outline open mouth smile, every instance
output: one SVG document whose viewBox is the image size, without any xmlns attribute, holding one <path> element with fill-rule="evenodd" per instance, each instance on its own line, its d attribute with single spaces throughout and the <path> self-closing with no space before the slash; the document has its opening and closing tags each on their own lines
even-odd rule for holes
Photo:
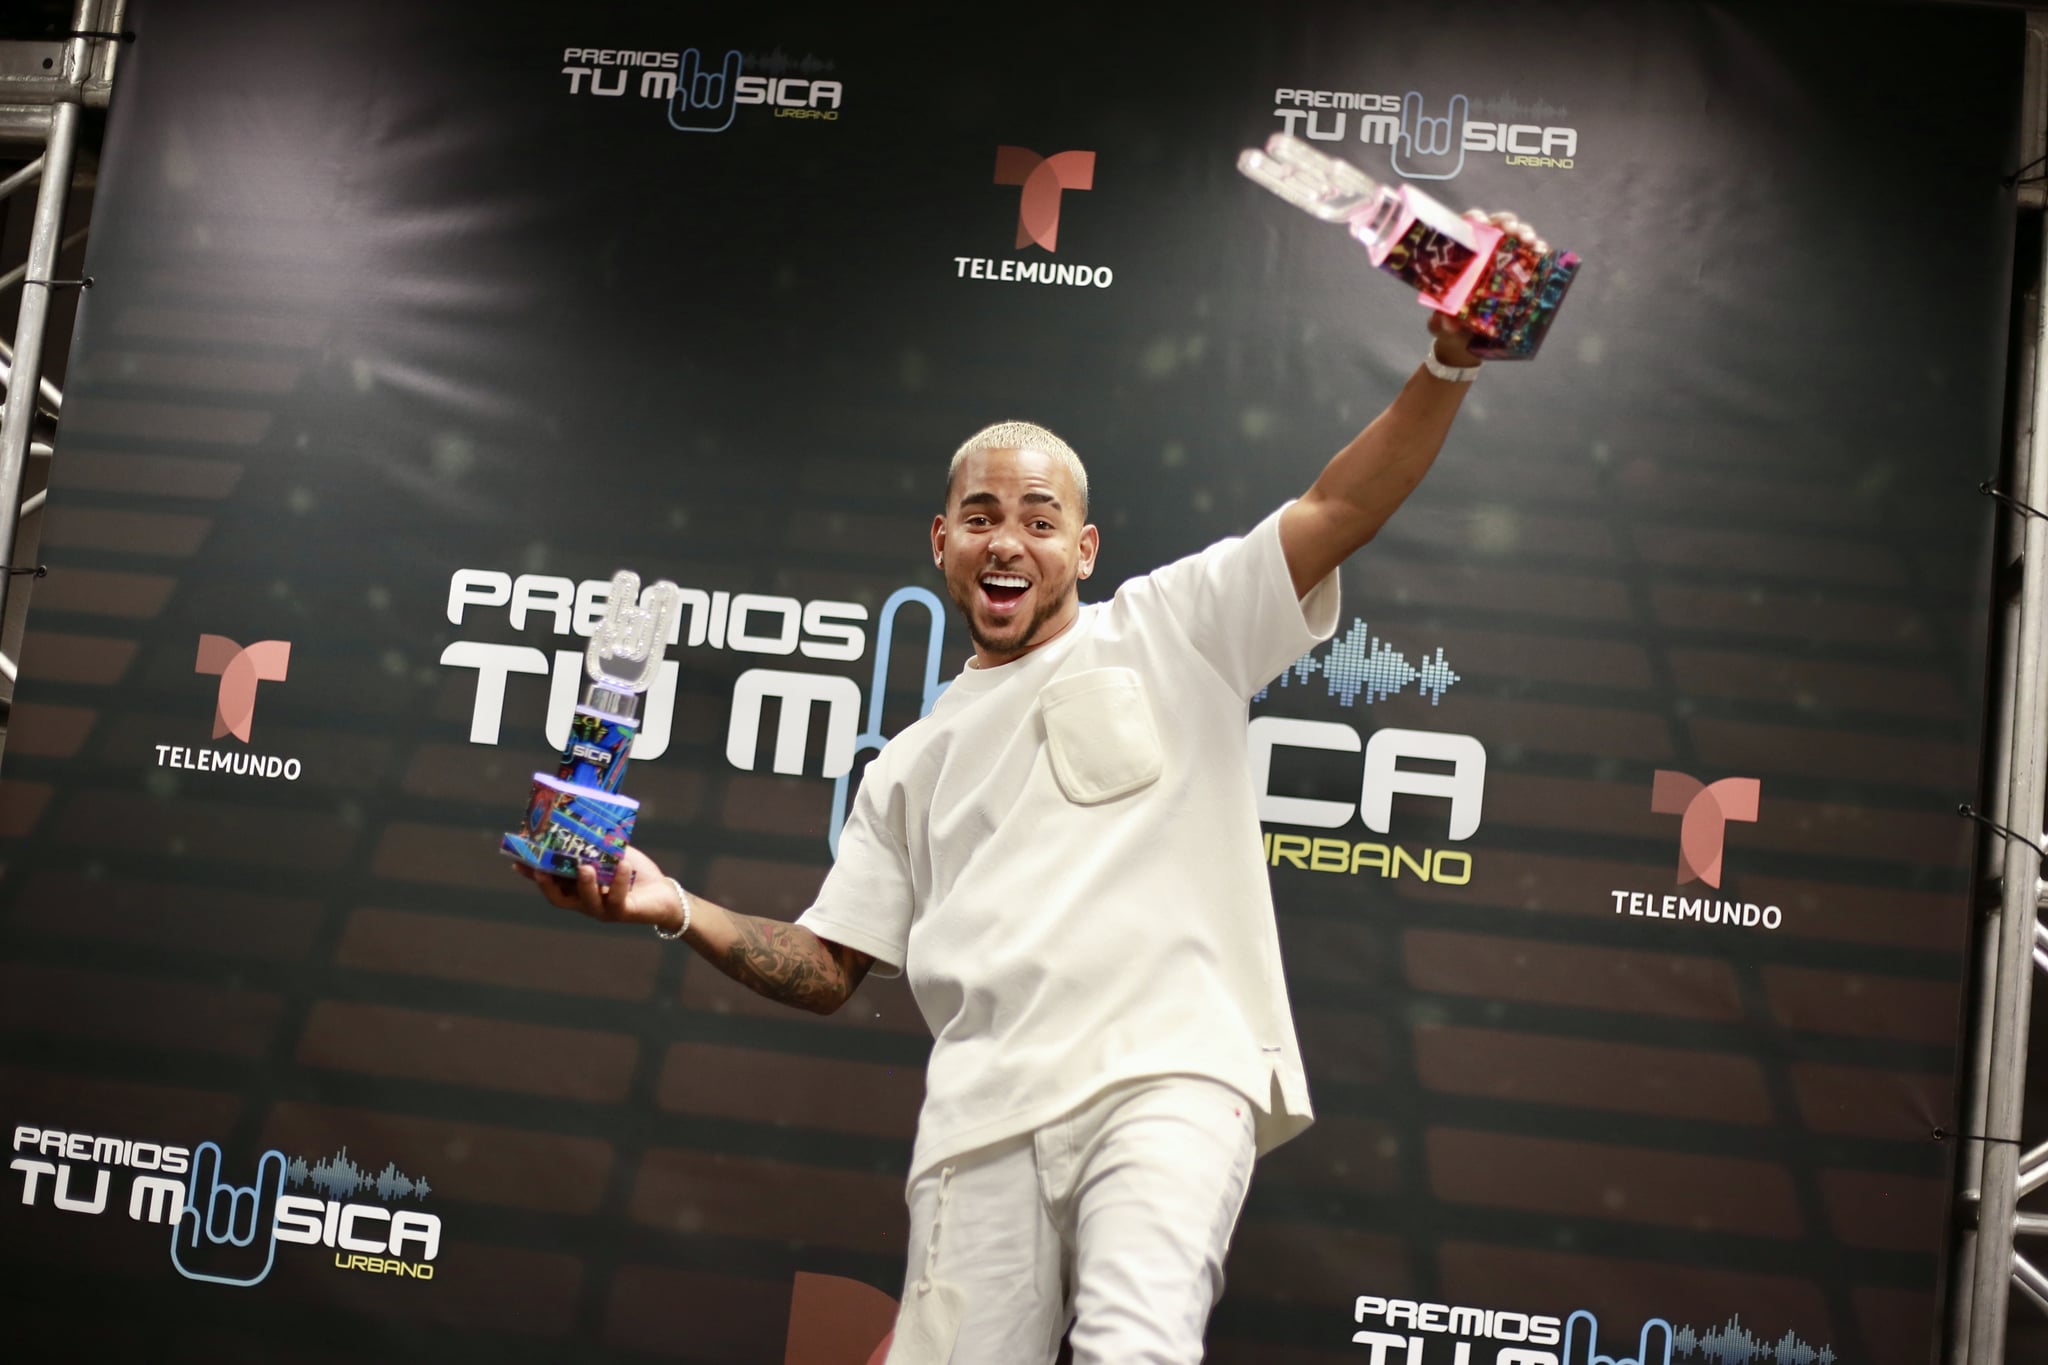
<svg viewBox="0 0 2048 1365">
<path fill-rule="evenodd" d="M 1030 588 L 1029 580 L 1016 573 L 986 573 L 978 580 L 985 608 L 990 614 L 1000 617 L 1012 615 Z"/>
</svg>

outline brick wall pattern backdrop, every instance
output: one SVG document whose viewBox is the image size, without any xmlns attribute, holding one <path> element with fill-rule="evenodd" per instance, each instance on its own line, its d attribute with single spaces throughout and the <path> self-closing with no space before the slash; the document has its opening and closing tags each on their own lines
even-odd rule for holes
<svg viewBox="0 0 2048 1365">
<path fill-rule="evenodd" d="M 1046 6 L 995 25 L 949 6 L 889 18 L 846 7 L 271 4 L 140 4 L 110 130 L 38 591 L 0 791 L 0 1073 L 15 1185 L 0 1206 L 8 1317 L 35 1359 L 862 1361 L 901 1277 L 902 1185 L 929 1040 L 906 988 L 879 979 L 822 1021 L 762 1003 L 676 949 L 550 911 L 493 852 L 544 763 L 557 651 L 576 651 L 574 586 L 625 565 L 704 593 L 705 633 L 670 650 L 665 752 L 635 762 L 641 843 L 694 888 L 752 913 L 796 915 L 824 876 L 835 803 L 820 703 L 803 751 L 780 752 L 771 700 L 745 767 L 728 741 L 740 675 L 761 668 L 853 680 L 862 731 L 896 732 L 922 704 L 929 620 L 899 589 L 944 592 L 919 549 L 946 453 L 985 420 L 1036 417 L 1090 457 L 1107 585 L 1252 524 L 1392 396 L 1425 345 L 1419 310 L 1342 236 L 1260 194 L 1231 170 L 1235 152 L 1287 127 L 1456 203 L 1513 207 L 1589 262 L 1540 360 L 1488 367 L 1429 483 L 1343 575 L 1346 628 L 1251 708 L 1272 744 L 1266 846 L 1319 1125 L 1261 1165 L 1210 1335 L 1217 1362 L 1378 1360 L 1354 1332 L 1423 1336 L 1431 1363 L 1562 1330 L 1633 1355 L 1646 1325 L 1670 1360 L 1919 1362 L 1931 1336 L 1953 1128 L 1971 835 L 1951 811 L 1977 787 L 1990 512 L 1973 487 L 1995 465 L 2019 17 L 1972 10 L 1533 3 L 1459 22 L 1412 5 L 1250 4 L 1199 26 L 1163 9 Z M 149 1193 L 185 1162 L 275 1208 L 301 1240 L 150 1220 Z M 1065 171 L 1025 232 L 997 148 Z M 1462 153 L 1404 137 L 1402 118 L 1460 119 Z M 1434 781 L 1371 809 L 1377 761 Z M 803 612 L 855 603 L 857 649 Z M 1417 1324 L 1400 1300 L 1497 1312 Z M 938 677 L 961 666 L 965 633 L 945 625 Z M 791 1302 L 867 1324 L 832 1337 Z"/>
</svg>

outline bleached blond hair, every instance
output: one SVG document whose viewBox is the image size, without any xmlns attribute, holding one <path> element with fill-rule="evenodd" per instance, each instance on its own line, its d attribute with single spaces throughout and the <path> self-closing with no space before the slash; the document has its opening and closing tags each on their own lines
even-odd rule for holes
<svg viewBox="0 0 2048 1365">
<path fill-rule="evenodd" d="M 947 499 L 949 503 L 959 468 L 969 454 L 979 451 L 1002 449 L 1032 449 L 1049 456 L 1060 463 L 1070 475 L 1080 500 L 1079 517 L 1086 519 L 1089 497 L 1087 473 L 1081 459 L 1067 443 L 1047 428 L 1031 422 L 1008 420 L 986 426 L 967 439 L 952 456 L 947 478 Z"/>
</svg>

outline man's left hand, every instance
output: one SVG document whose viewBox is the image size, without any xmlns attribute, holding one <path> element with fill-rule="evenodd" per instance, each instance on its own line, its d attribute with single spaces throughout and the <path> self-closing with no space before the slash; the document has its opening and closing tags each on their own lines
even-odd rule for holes
<svg viewBox="0 0 2048 1365">
<path fill-rule="evenodd" d="M 1482 360 L 1470 352 L 1469 345 L 1474 334 L 1453 316 L 1432 310 L 1428 325 L 1434 340 L 1434 354 L 1439 363 L 1457 368 L 1470 368 L 1479 366 Z"/>
<path fill-rule="evenodd" d="M 1470 352 L 1469 346 L 1473 333 L 1453 316 L 1432 310 L 1428 326 L 1433 337 L 1436 358 L 1442 364 L 1464 368 L 1475 367 L 1482 362 Z M 1464 216 L 1475 221 L 1490 223 L 1509 235 L 1530 243 L 1540 255 L 1550 249 L 1532 227 L 1511 212 L 1503 211 L 1489 214 L 1477 208 L 1467 211 Z"/>
</svg>

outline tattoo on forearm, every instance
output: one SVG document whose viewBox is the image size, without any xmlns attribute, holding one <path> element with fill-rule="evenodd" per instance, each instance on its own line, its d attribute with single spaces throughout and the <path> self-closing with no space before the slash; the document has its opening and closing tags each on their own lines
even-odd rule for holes
<svg viewBox="0 0 2048 1365">
<path fill-rule="evenodd" d="M 764 996 L 817 1012 L 829 1012 L 844 1002 L 863 978 L 870 963 L 865 954 L 819 939 L 805 930 L 777 921 L 734 915 L 735 941 L 717 964 L 728 976 Z"/>
</svg>

